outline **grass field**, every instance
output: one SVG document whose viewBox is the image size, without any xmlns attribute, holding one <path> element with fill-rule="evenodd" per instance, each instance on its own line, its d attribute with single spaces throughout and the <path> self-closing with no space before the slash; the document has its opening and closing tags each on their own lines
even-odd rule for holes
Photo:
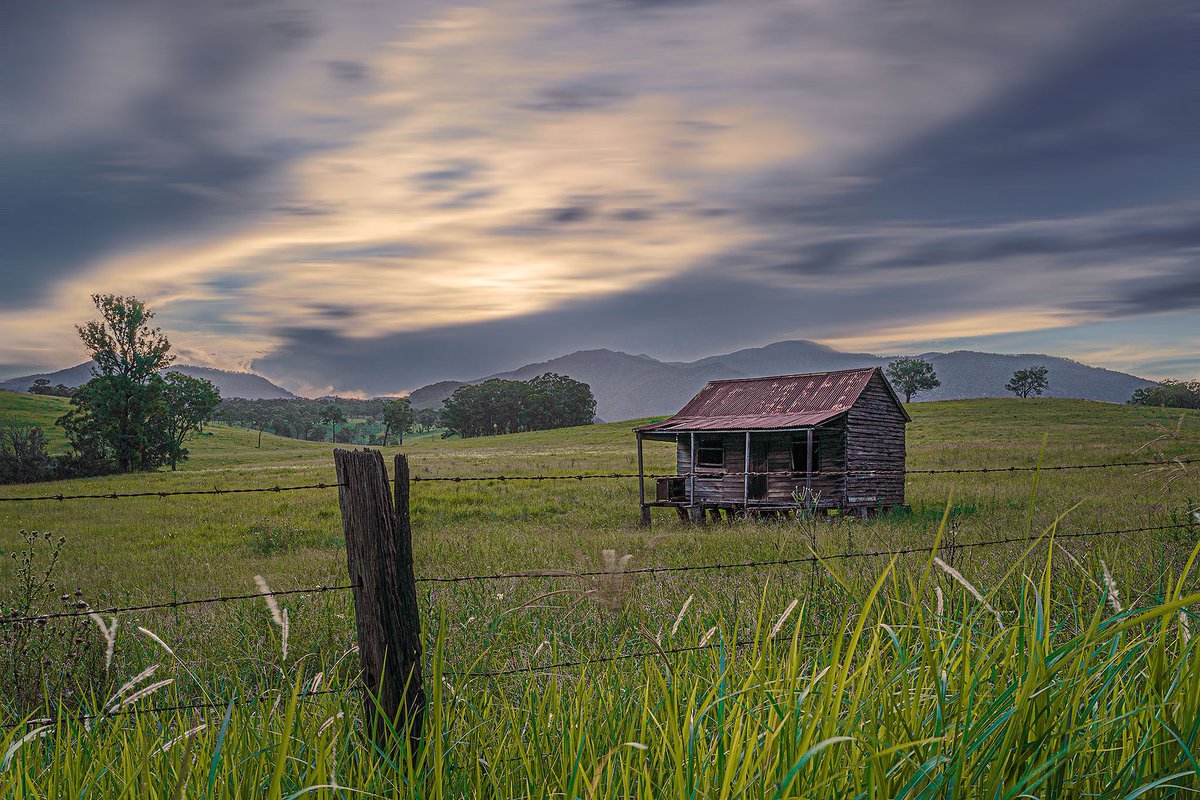
<svg viewBox="0 0 1200 800">
<path fill-rule="evenodd" d="M 426 743 L 411 765 L 394 765 L 362 744 L 358 703 L 350 691 L 288 704 L 294 686 L 352 687 L 353 610 L 346 593 L 288 596 L 288 658 L 283 661 L 279 631 L 261 600 L 122 615 L 108 677 L 104 673 L 104 639 L 86 618 L 62 635 L 83 638 L 78 656 L 34 676 L 72 691 L 62 713 L 95 706 L 123 682 L 158 662 L 153 680 L 172 679 L 141 705 L 272 695 L 268 703 L 234 708 L 222 735 L 222 710 L 113 718 L 88 728 L 68 721 L 15 749 L 0 786 L 21 797 L 169 796 L 183 775 L 188 797 L 298 796 L 308 786 L 312 796 L 513 797 L 856 797 L 1179 796 L 1200 786 L 1200 642 L 1186 639 L 1181 606 L 1200 586 L 1189 563 L 1200 529 L 942 552 L 987 603 L 924 555 L 832 561 L 825 565 L 655 575 L 592 586 L 581 580 L 549 579 L 420 585 L 431 698 Z M 929 545 L 940 534 L 943 546 L 1045 531 L 1107 530 L 1184 522 L 1200 492 L 1200 465 L 1184 467 L 909 477 L 911 515 L 863 522 L 686 526 L 663 514 L 650 530 L 638 528 L 635 481 L 419 483 L 413 489 L 414 552 L 419 577 L 523 570 L 603 568 L 602 549 L 631 555 L 630 567 L 764 560 Z M 291 493 L 0 504 L 0 551 L 24 551 L 21 528 L 65 536 L 53 594 L 79 588 L 94 607 L 253 591 L 258 573 L 276 590 L 346 582 L 336 490 Z M 1200 456 L 1200 414 L 1065 400 L 983 400 L 912 404 L 908 438 L 911 469 L 1030 465 L 1049 465 Z M 0 497 L 333 482 L 331 446 L 273 437 L 216 424 L 189 444 L 193 457 L 179 471 L 1 488 Z M 410 437 L 404 447 L 414 475 L 563 474 L 636 470 L 631 422 L 464 441 Z M 439 674 L 532 667 L 618 653 L 693 646 L 702 640 L 723 646 L 693 652 L 485 679 Z M 63 401 L 0 392 L 0 423 L 53 421 Z M 6 692 L 3 713 L 11 722 L 42 707 L 36 692 Z M 668 470 L 673 452 L 667 445 L 648 447 L 650 471 Z M 19 587 L 17 558 L 0 563 L 0 589 Z M 162 753 L 163 744 L 201 724 L 209 726 Z M 20 740 L 23 728 L 0 734 L 0 752 Z M 155 631 L 172 652 L 137 630 Z"/>
</svg>

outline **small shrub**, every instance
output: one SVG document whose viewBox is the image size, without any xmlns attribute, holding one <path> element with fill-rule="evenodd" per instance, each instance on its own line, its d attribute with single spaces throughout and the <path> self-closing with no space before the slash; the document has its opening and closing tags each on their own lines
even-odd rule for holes
<svg viewBox="0 0 1200 800">
<path fill-rule="evenodd" d="M 47 480 L 53 469 L 53 463 L 47 452 L 45 435 L 39 427 L 8 427 L 0 426 L 0 483 L 24 483 Z"/>
<path fill-rule="evenodd" d="M 265 557 L 286 553 L 298 546 L 302 537 L 302 531 L 293 525 L 269 522 L 264 520 L 255 523 L 247 528 L 248 545 L 255 556 Z"/>
<path fill-rule="evenodd" d="M 16 586 L 10 590 L 3 614 L 12 620 L 36 617 L 30 621 L 11 622 L 0 626 L 0 675 L 6 688 L 3 700 L 17 715 L 24 715 L 41 707 L 46 697 L 60 698 L 68 705 L 83 701 L 99 692 L 106 682 L 105 645 L 87 616 L 53 619 L 36 611 L 49 605 L 55 592 L 54 575 L 66 539 L 47 533 L 22 530 L 18 533 L 24 546 L 10 555 L 15 560 Z M 53 611 L 75 611 L 89 608 L 82 590 L 78 588 L 70 593 L 61 593 Z"/>
</svg>

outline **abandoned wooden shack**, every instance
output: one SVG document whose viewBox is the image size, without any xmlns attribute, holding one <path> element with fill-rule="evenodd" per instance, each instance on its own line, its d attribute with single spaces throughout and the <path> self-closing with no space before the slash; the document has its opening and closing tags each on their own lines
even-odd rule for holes
<svg viewBox="0 0 1200 800">
<path fill-rule="evenodd" d="M 863 515 L 904 505 L 905 425 L 911 420 L 880 368 L 873 368 L 709 382 L 685 407 L 672 417 L 636 429 L 642 523 L 649 525 L 651 507 L 674 507 L 682 518 L 698 522 L 721 515 L 787 516 L 799 509 L 831 509 Z M 677 477 L 657 478 L 654 499 L 647 498 L 644 468 L 643 441 L 673 441 L 676 445 Z"/>
</svg>

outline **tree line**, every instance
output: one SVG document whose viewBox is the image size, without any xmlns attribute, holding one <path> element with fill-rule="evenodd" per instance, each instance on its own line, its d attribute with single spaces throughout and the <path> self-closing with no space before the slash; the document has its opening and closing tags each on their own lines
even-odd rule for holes
<svg viewBox="0 0 1200 800">
<path fill-rule="evenodd" d="M 439 424 L 438 411 L 431 409 L 413 409 L 408 398 L 383 398 L 363 399 L 333 397 L 314 400 L 305 398 L 248 400 L 239 398 L 224 399 L 214 414 L 215 420 L 256 431 L 309 441 L 373 445 L 402 444 L 404 435 L 411 431 L 420 432 L 436 429 Z"/>
<path fill-rule="evenodd" d="M 441 417 L 445 437 L 456 435 L 466 438 L 593 424 L 595 417 L 596 402 L 590 387 L 586 384 L 556 373 L 546 373 L 527 381 L 493 379 L 460 387 L 444 402 Z"/>
<path fill-rule="evenodd" d="M 1155 385 L 1136 390 L 1128 403 L 1133 405 L 1188 409 L 1200 409 L 1200 379 L 1186 382 L 1175 380 L 1165 380 Z"/>
</svg>

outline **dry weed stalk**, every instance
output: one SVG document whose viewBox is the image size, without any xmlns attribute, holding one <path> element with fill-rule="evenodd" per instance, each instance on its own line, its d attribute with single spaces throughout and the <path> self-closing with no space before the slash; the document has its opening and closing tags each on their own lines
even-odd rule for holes
<svg viewBox="0 0 1200 800">
<path fill-rule="evenodd" d="M 1003 630 L 1004 626 L 1000 614 L 986 599 L 963 575 L 940 558 L 935 556 L 933 560 L 940 568 L 972 594 L 980 604 L 994 616 L 1000 628 Z"/>
<path fill-rule="evenodd" d="M 1115 613 L 1119 614 L 1123 612 L 1119 597 L 1119 591 L 1114 581 L 1104 560 L 1100 560 L 1106 591 L 1106 598 L 1112 607 Z"/>
<path fill-rule="evenodd" d="M 95 623 L 104 637 L 106 641 L 105 674 L 109 672 L 113 658 L 118 625 L 118 617 L 112 616 L 110 625 L 106 625 L 102 617 L 94 611 L 89 611 L 88 615 Z"/>
<path fill-rule="evenodd" d="M 272 591 L 263 576 L 255 574 L 254 579 L 260 592 L 263 596 L 275 624 L 280 628 L 281 636 L 281 653 L 283 662 L 287 660 L 289 623 L 286 609 L 281 610 L 273 595 Z"/>
</svg>

